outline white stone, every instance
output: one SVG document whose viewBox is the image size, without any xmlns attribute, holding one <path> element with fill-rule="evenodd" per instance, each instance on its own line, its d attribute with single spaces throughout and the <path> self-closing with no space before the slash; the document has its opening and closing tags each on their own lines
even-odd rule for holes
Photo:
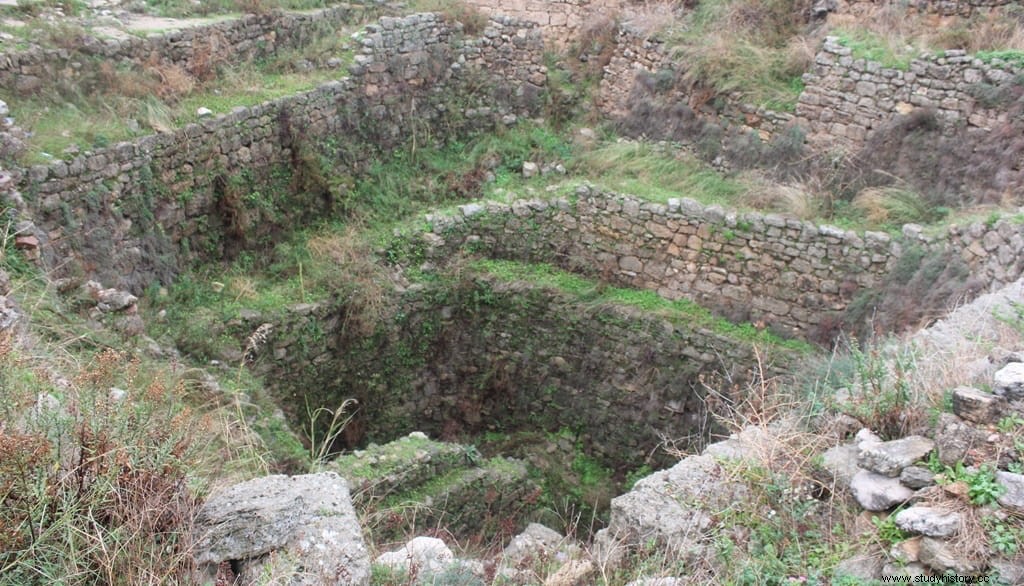
<svg viewBox="0 0 1024 586">
<path fill-rule="evenodd" d="M 885 442 L 862 442 L 859 446 L 858 465 L 863 468 L 890 477 L 897 477 L 903 468 L 911 465 L 921 459 L 934 449 L 934 443 L 931 439 L 920 436 L 910 436 L 902 439 Z"/>
<path fill-rule="evenodd" d="M 993 386 L 994 394 L 1013 400 L 1024 398 L 1024 363 L 1014 362 L 1007 365 L 995 373 L 993 379 Z"/>
<path fill-rule="evenodd" d="M 420 536 L 409 541 L 399 550 L 384 553 L 375 560 L 375 564 L 401 571 L 410 571 L 414 569 L 418 572 L 434 573 L 443 571 L 446 567 L 454 562 L 454 555 L 442 540 L 435 538 Z"/>
<path fill-rule="evenodd" d="M 898 479 L 880 475 L 869 471 L 863 470 L 855 475 L 850 484 L 850 488 L 853 495 L 862 508 L 871 511 L 883 511 L 905 502 L 913 496 L 914 491 L 900 483 Z"/>
<path fill-rule="evenodd" d="M 213 116 L 213 111 L 206 107 L 199 107 L 196 111 L 196 116 L 199 118 L 205 118 Z"/>
<path fill-rule="evenodd" d="M 949 537 L 956 533 L 960 525 L 960 515 L 952 511 L 946 511 L 932 507 L 922 506 L 913 506 L 898 513 L 895 517 L 895 523 L 902 530 L 931 537 Z"/>
</svg>

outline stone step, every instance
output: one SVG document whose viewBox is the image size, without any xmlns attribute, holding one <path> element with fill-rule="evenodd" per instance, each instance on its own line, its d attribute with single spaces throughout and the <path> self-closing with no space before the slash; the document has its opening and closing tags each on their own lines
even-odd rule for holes
<svg viewBox="0 0 1024 586">
<path fill-rule="evenodd" d="M 479 461 L 474 466 L 455 470 L 434 479 L 411 492 L 394 494 L 370 509 L 363 528 L 373 536 L 374 542 L 400 541 L 417 532 L 442 529 L 460 539 L 507 540 L 524 527 L 528 516 L 536 510 L 541 490 L 529 478 L 525 464 L 517 460 L 498 457 Z"/>
<path fill-rule="evenodd" d="M 414 491 L 426 482 L 471 465 L 476 453 L 473 449 L 457 444 L 430 440 L 424 433 L 415 432 L 407 436 L 383 445 L 377 445 L 342 456 L 335 460 L 331 468 L 348 481 L 351 487 L 353 500 L 357 508 L 370 508 L 386 499 Z"/>
</svg>

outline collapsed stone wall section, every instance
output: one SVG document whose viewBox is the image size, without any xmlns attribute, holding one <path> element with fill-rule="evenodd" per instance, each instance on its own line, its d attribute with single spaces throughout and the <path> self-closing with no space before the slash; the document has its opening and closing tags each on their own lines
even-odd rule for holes
<svg viewBox="0 0 1024 586">
<path fill-rule="evenodd" d="M 711 119 L 719 119 L 742 130 L 755 133 L 764 141 L 768 141 L 791 123 L 794 117 L 791 113 L 776 111 L 744 103 L 741 96 L 716 96 L 710 91 L 695 90 L 677 82 L 685 74 L 685 64 L 671 57 L 663 41 L 622 25 L 619 30 L 613 55 L 604 69 L 598 92 L 598 106 L 602 113 L 615 119 L 624 119 L 646 98 L 657 94 L 663 102 L 688 106 L 698 115 Z M 725 98 L 716 103 L 715 98 Z"/>
<path fill-rule="evenodd" d="M 14 172 L 24 202 L 22 211 L 47 234 L 46 259 L 59 275 L 87 276 L 113 286 L 139 292 L 154 281 L 168 282 L 181 268 L 198 259 L 217 258 L 264 240 L 290 223 L 307 221 L 333 212 L 332 193 L 292 193 L 295 176 L 310 159 L 305 149 L 319 152 L 335 166 L 330 172 L 356 174 L 371 156 L 406 141 L 405 125 L 413 121 L 429 124 L 480 102 L 473 125 L 491 125 L 502 113 L 528 115 L 534 105 L 520 97 L 526 92 L 535 96 L 543 83 L 542 44 L 534 24 L 505 19 L 490 22 L 486 40 L 463 44 L 452 25 L 433 14 L 390 19 L 366 32 L 363 51 L 350 76 L 309 91 L 249 107 L 164 132 Z M 465 76 L 482 75 L 486 83 L 466 89 Z M 474 92 L 471 102 L 451 104 L 460 91 Z"/>
<path fill-rule="evenodd" d="M 809 129 L 809 140 L 824 143 L 837 143 L 850 147 L 861 147 L 873 131 L 880 129 L 899 115 L 906 115 L 918 110 L 932 110 L 948 127 L 963 126 L 988 132 L 1006 124 L 1011 113 L 995 104 L 987 105 L 977 97 L 980 90 L 1017 82 L 1024 68 L 994 59 L 987 63 L 960 50 L 950 50 L 941 55 L 924 55 L 912 61 L 907 71 L 885 66 L 877 62 L 855 58 L 850 48 L 843 46 L 836 37 L 828 37 L 816 57 L 813 70 L 803 76 L 806 87 L 799 99 L 796 112 L 798 122 Z"/>
</svg>

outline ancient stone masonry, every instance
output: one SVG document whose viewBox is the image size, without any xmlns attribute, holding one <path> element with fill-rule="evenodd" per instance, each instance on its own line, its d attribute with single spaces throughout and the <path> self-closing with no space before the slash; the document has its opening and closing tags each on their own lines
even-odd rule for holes
<svg viewBox="0 0 1024 586">
<path fill-rule="evenodd" d="M 316 89 L 193 123 L 171 132 L 153 135 L 27 169 L 12 169 L 25 202 L 23 210 L 47 235 L 44 255 L 61 274 L 90 276 L 104 283 L 137 292 L 156 280 L 167 282 L 180 268 L 199 258 L 219 258 L 265 239 L 286 223 L 305 221 L 331 212 L 335 195 L 325 189 L 293 192 L 310 160 L 328 160 L 331 175 L 357 174 L 366 159 L 407 139 L 407 124 L 431 125 L 445 116 L 461 119 L 462 127 L 491 125 L 500 115 L 529 113 L 544 81 L 541 42 L 535 24 L 503 19 L 490 21 L 483 39 L 462 42 L 450 24 L 432 14 L 382 20 L 363 35 L 363 48 L 350 77 L 325 84 Z"/>
<path fill-rule="evenodd" d="M 144 38 L 110 39 L 84 38 L 82 47 L 75 51 L 59 48 L 35 47 L 27 50 L 0 54 L 0 84 L 23 94 L 34 92 L 54 82 L 73 80 L 87 72 L 94 72 L 103 63 L 178 66 L 201 78 L 219 65 L 267 57 L 279 51 L 302 46 L 319 30 L 337 27 L 352 22 L 364 9 L 347 5 L 342 5 L 307 14 L 272 13 L 261 15 L 245 15 L 240 18 L 163 34 L 153 34 Z"/>
<path fill-rule="evenodd" d="M 599 108 L 605 114 L 615 119 L 625 118 L 646 97 L 658 94 L 663 101 L 689 107 L 697 114 L 722 120 L 741 129 L 757 133 L 761 140 L 768 141 L 794 119 L 793 115 L 747 104 L 738 96 L 726 96 L 713 107 L 715 95 L 707 91 L 694 91 L 676 82 L 685 72 L 685 64 L 672 59 L 662 41 L 624 26 L 619 29 L 615 51 L 602 76 L 598 97 Z"/>
<path fill-rule="evenodd" d="M 808 337 L 828 314 L 843 310 L 860 290 L 880 285 L 894 267 L 895 260 L 911 245 L 927 252 L 959 255 L 974 277 L 997 288 L 1024 274 L 1024 261 L 1017 252 L 1024 243 L 1024 225 L 1010 219 L 950 227 L 946 233 L 925 236 L 919 227 L 907 224 L 901 239 L 879 232 L 858 233 L 826 225 L 819 225 L 771 214 L 731 212 L 684 198 L 658 204 L 583 187 L 574 203 L 568 200 L 467 204 L 454 216 L 433 218 L 433 233 L 427 238 L 433 245 L 448 250 L 463 247 L 498 257 L 552 262 L 576 271 L 596 273 L 605 279 L 632 287 L 654 290 L 668 299 L 687 298 L 738 321 L 761 322 L 786 335 Z"/>
<path fill-rule="evenodd" d="M 1017 0 L 912 0 L 908 2 L 901 0 L 897 1 L 889 0 L 892 4 L 896 4 L 923 13 L 936 13 L 942 15 L 950 15 L 969 16 L 977 11 L 1016 3 Z M 852 0 L 849 4 L 855 8 L 859 5 L 876 5 L 880 3 L 875 0 Z"/>
<path fill-rule="evenodd" d="M 615 15 L 624 4 L 624 0 L 466 0 L 468 4 L 476 7 L 487 15 L 505 15 L 540 24 L 547 41 L 557 44 L 563 44 L 576 37 L 590 20 Z"/>
<path fill-rule="evenodd" d="M 857 290 L 875 285 L 887 272 L 898 248 L 886 233 L 870 232 L 862 235 L 830 226 L 822 226 L 770 214 L 729 212 L 717 206 L 704 206 L 688 198 L 669 200 L 667 205 L 583 188 L 577 200 L 539 201 L 463 206 L 461 216 L 435 219 L 434 232 L 450 247 L 469 246 L 489 251 L 495 256 L 549 261 L 577 270 L 594 272 L 609 280 L 632 287 L 654 290 L 668 299 L 688 298 L 739 321 L 761 321 L 789 335 L 806 336 L 826 313 L 843 309 Z"/>
<path fill-rule="evenodd" d="M 804 75 L 806 89 L 800 96 L 797 108 L 797 121 L 809 129 L 809 140 L 824 143 L 838 143 L 854 147 L 862 145 L 871 133 L 900 115 L 926 109 L 932 110 L 949 126 L 961 125 L 986 131 L 1003 126 L 1011 115 L 997 104 L 987 104 L 977 97 L 985 90 L 1015 83 L 1022 71 L 1021 66 L 994 60 L 988 63 L 957 50 L 951 50 L 937 56 L 925 55 L 912 61 L 907 71 L 883 66 L 879 63 L 857 58 L 834 37 L 829 37 L 816 57 L 813 71 Z"/>
</svg>

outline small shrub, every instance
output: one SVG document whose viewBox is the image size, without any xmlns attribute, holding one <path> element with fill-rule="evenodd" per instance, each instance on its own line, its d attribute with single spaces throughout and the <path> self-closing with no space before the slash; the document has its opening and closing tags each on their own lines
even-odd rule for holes
<svg viewBox="0 0 1024 586">
<path fill-rule="evenodd" d="M 895 522 L 895 512 L 891 515 L 887 515 L 883 517 L 878 516 L 872 517 L 871 521 L 875 526 L 877 531 L 876 535 L 879 541 L 887 547 L 896 544 L 906 539 L 910 536 L 899 528 Z"/>
<path fill-rule="evenodd" d="M 963 479 L 968 485 L 968 496 L 973 504 L 978 505 L 986 505 L 995 503 L 999 497 L 1005 493 L 1006 488 L 996 480 L 995 471 L 989 466 L 982 466 L 977 471 L 964 475 Z"/>
</svg>

